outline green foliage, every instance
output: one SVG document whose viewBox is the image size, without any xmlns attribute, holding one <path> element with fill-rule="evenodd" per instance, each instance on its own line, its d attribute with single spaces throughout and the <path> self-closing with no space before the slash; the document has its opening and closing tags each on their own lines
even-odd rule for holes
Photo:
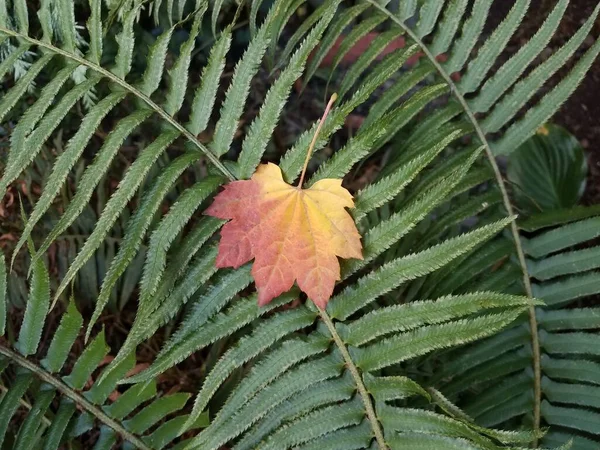
<svg viewBox="0 0 600 450">
<path fill-rule="evenodd" d="M 593 394 L 600 372 L 594 359 L 597 355 L 596 345 L 597 335 L 592 331 L 598 328 L 599 310 L 590 306 L 578 306 L 578 300 L 589 295 L 598 294 L 598 272 L 593 270 L 596 265 L 585 263 L 587 255 L 595 255 L 599 248 L 594 246 L 581 250 L 572 249 L 597 235 L 597 217 L 564 225 L 541 232 L 528 239 L 523 238 L 524 250 L 528 258 L 528 267 L 534 295 L 546 303 L 536 308 L 536 319 L 539 330 L 539 361 L 541 368 L 541 393 L 544 399 L 541 405 L 541 418 L 552 430 L 542 441 L 547 446 L 567 443 L 570 433 L 583 433 L 575 439 L 575 448 L 594 448 L 585 435 L 597 435 L 597 428 L 586 424 L 600 413 Z M 524 323 L 475 346 L 457 357 L 438 376 L 451 381 L 441 389 L 452 397 L 465 396 L 464 410 L 479 423 L 485 426 L 499 426 L 503 423 L 512 421 L 530 411 L 532 386 L 531 368 L 519 362 L 532 357 L 529 329 Z M 494 347 L 494 360 L 483 352 Z M 502 370 L 498 370 L 498 357 L 502 360 Z M 473 390 L 478 393 L 475 397 L 466 392 Z"/>
<path fill-rule="evenodd" d="M 95 448 L 109 448 L 123 440 L 122 448 L 359 448 L 522 448 L 541 439 L 544 425 L 557 426 L 542 441 L 550 446 L 575 434 L 577 448 L 592 448 L 599 408 L 590 392 L 598 383 L 596 334 L 598 316 L 592 307 L 564 308 L 576 299 L 597 292 L 597 247 L 573 250 L 572 246 L 597 237 L 597 213 L 565 211 L 531 221 L 528 229 L 554 228 L 521 237 L 494 154 L 510 154 L 531 136 L 572 92 L 600 51 L 598 40 L 566 76 L 522 116 L 519 110 L 569 59 L 586 38 L 598 14 L 598 7 L 575 35 L 543 63 L 536 62 L 563 17 L 568 1 L 560 0 L 534 37 L 505 63 L 498 60 L 529 10 L 529 0 L 517 1 L 503 22 L 487 37 L 482 34 L 492 1 L 403 1 L 396 12 L 384 2 L 323 2 L 291 34 L 287 23 L 302 2 L 252 0 L 248 29 L 253 38 L 240 50 L 236 32 L 244 23 L 219 24 L 221 19 L 245 14 L 220 1 L 90 1 L 86 45 L 82 47 L 72 1 L 43 0 L 38 14 L 27 14 L 26 1 L 0 2 L 3 77 L 31 49 L 32 62 L 23 75 L 6 83 L 0 103 L 0 118 L 15 120 L 0 186 L 1 195 L 43 156 L 47 161 L 42 187 L 11 258 L 13 263 L 27 242 L 31 253 L 28 299 L 16 339 L 7 309 L 7 267 L 0 257 L 0 328 L 8 336 L 0 351 L 6 392 L 0 401 L 0 440 L 13 439 L 17 448 L 55 448 L 97 429 Z M 316 142 L 309 184 L 327 176 L 354 180 L 365 163 L 375 170 L 357 188 L 354 217 L 363 236 L 364 260 L 344 262 L 339 285 L 325 312 L 299 300 L 295 289 L 264 307 L 257 306 L 249 266 L 227 271 L 215 268 L 215 234 L 224 221 L 200 216 L 217 189 L 229 180 L 249 177 L 261 160 L 269 158 L 275 130 L 286 123 L 286 105 L 298 97 L 292 87 L 301 79 L 305 95 L 324 75 L 341 93 Z M 139 280 L 137 314 L 122 346 L 108 365 L 103 365 L 110 352 L 104 332 L 94 327 L 120 284 L 127 302 Z M 84 216 L 95 194 L 100 208 L 54 289 L 47 263 L 47 250 Z M 203 355 L 202 383 L 195 392 L 158 393 L 156 380 L 192 354 Z M 103 276 L 93 312 L 86 325 L 75 300 L 59 302 L 89 268 Z M 303 131 L 281 156 L 280 165 L 288 182 L 297 178 L 317 124 Z M 376 30 L 380 33 L 339 82 L 319 65 L 344 35 L 330 70 L 336 71 L 354 45 Z M 150 366 L 132 376 L 137 349 L 158 334 L 167 338 Z M 138 145 L 108 199 L 103 189 L 127 141 Z M 340 131 L 351 113 L 368 109 L 364 122 L 343 145 L 326 147 L 346 134 Z M 148 41 L 140 21 L 147 6 L 163 32 Z M 258 111 L 249 115 L 247 104 L 257 82 L 268 83 Z M 42 227 L 58 196 L 67 204 L 49 231 Z M 47 141 L 65 132 L 66 144 L 48 157 Z M 24 403 L 29 412 L 17 429 L 9 429 L 12 418 Z M 63 313 L 57 329 L 45 330 L 53 306 Z M 123 231 L 118 248 L 106 244 L 117 227 Z M 406 43 L 383 56 L 389 42 L 402 36 Z M 93 139 L 99 128 L 109 130 L 100 146 Z M 84 327 L 86 344 L 74 350 Z M 35 251 L 39 229 L 48 233 Z M 109 267 L 93 266 L 99 254 Z M 79 121 L 75 131 L 65 125 L 69 119 Z M 52 339 L 40 346 L 42 331 Z M 521 418 L 533 415 L 523 431 Z M 200 80 L 192 72 L 202 65 Z"/>
<path fill-rule="evenodd" d="M 582 179 L 582 152 L 574 138 L 559 127 L 547 127 L 549 133 L 534 137 L 510 157 L 509 165 L 514 182 L 521 185 L 515 191 L 516 204 L 523 209 L 531 208 L 532 197 L 546 212 L 527 217 L 521 241 L 533 295 L 544 301 L 545 305 L 536 307 L 529 323 L 522 323 L 453 356 L 451 361 L 435 378 L 443 391 L 462 406 L 473 419 L 484 426 L 512 426 L 522 420 L 527 423 L 533 408 L 531 393 L 540 398 L 538 413 L 543 423 L 551 429 L 540 443 L 549 447 L 566 444 L 571 440 L 575 449 L 597 448 L 597 444 L 590 437 L 598 438 L 598 429 L 590 424 L 598 420 L 600 406 L 595 400 L 600 370 L 596 360 L 598 353 L 596 347 L 599 309 L 582 301 L 585 297 L 599 294 L 597 255 L 599 247 L 593 243 L 598 233 L 598 208 L 561 209 L 561 201 L 572 204 L 577 200 Z M 536 387 L 531 368 L 527 362 L 532 356 L 540 371 L 540 384 Z M 533 325 L 539 341 L 530 340 Z M 489 247 L 488 254 L 495 254 L 493 262 L 500 256 Z M 446 284 L 447 291 L 452 292 L 451 285 Z"/>
<path fill-rule="evenodd" d="M 578 203 L 585 188 L 587 171 L 587 165 L 583 149 L 576 138 L 560 127 L 553 125 L 546 125 L 540 129 L 537 134 L 522 145 L 513 154 L 510 159 L 507 174 L 509 181 L 514 184 L 514 191 L 517 203 L 523 210 L 531 215 L 537 212 L 573 207 Z"/>
</svg>

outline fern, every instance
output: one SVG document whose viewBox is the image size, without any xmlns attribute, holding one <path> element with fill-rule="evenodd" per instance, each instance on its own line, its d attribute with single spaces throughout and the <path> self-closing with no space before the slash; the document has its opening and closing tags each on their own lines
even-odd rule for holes
<svg viewBox="0 0 600 450">
<path fill-rule="evenodd" d="M 39 74 L 51 74 L 13 131 L 0 189 L 3 193 L 35 159 L 76 104 L 92 92 L 99 97 L 56 158 L 11 259 L 33 236 L 90 144 L 92 134 L 108 115 L 124 110 L 91 163 L 87 164 L 66 210 L 36 251 L 31 244 L 30 295 L 15 345 L 0 344 L 3 365 L 17 368 L 0 406 L 0 435 L 3 439 L 22 399 L 32 395 L 31 411 L 16 435 L 21 444 L 33 429 L 49 450 L 97 425 L 100 430 L 96 448 L 110 448 L 120 437 L 137 448 L 221 448 L 467 448 L 490 449 L 525 446 L 542 438 L 541 421 L 567 429 L 577 427 L 565 414 L 575 411 L 583 424 L 595 419 L 590 399 L 546 370 L 569 371 L 573 358 L 554 357 L 576 347 L 578 352 L 594 353 L 587 330 L 598 324 L 579 310 L 562 310 L 538 316 L 536 295 L 548 303 L 566 291 L 574 298 L 593 289 L 595 274 L 576 275 L 576 281 L 530 285 L 530 273 L 546 273 L 548 278 L 589 269 L 595 251 L 570 251 L 532 263 L 525 256 L 539 258 L 591 237 L 591 223 L 564 226 L 556 235 L 522 239 L 494 154 L 508 154 L 532 134 L 568 97 L 600 51 L 598 41 L 585 53 L 565 79 L 552 88 L 521 118 L 519 110 L 567 61 L 589 33 L 599 8 L 564 46 L 542 64 L 535 62 L 560 22 L 568 2 L 561 0 L 528 45 L 488 76 L 528 9 L 529 1 L 518 1 L 505 19 L 488 38 L 481 34 L 491 2 L 404 1 L 396 12 L 373 0 L 352 5 L 327 1 L 303 21 L 280 51 L 281 32 L 300 2 L 275 1 L 259 25 L 260 0 L 250 3 L 251 39 L 224 89 L 233 25 L 229 23 L 215 39 L 197 89 L 192 93 L 190 72 L 195 48 L 208 15 L 215 35 L 224 2 L 216 1 L 210 14 L 208 2 L 109 1 L 107 12 L 99 0 L 90 1 L 88 53 L 79 51 L 73 4 L 61 0 L 42 2 L 37 20 L 30 24 L 25 0 L 15 0 L 6 13 L 15 21 L 0 20 L 0 34 L 11 46 L 0 67 L 5 75 L 30 47 L 37 49 L 33 63 L 0 100 L 0 119 L 19 114 L 17 106 Z M 248 266 L 235 271 L 216 271 L 213 236 L 223 222 L 206 217 L 195 220 L 217 188 L 229 180 L 249 177 L 259 163 L 284 112 L 295 80 L 312 81 L 324 57 L 351 24 L 332 68 L 336 69 L 346 52 L 376 26 L 386 30 L 338 87 L 344 100 L 332 109 L 316 144 L 310 183 L 324 177 L 344 177 L 368 158 L 385 158 L 379 176 L 356 194 L 355 220 L 364 237 L 365 260 L 345 263 L 342 280 L 326 311 L 295 302 L 299 293 L 292 291 L 262 309 L 246 290 L 251 283 Z M 71 301 L 39 365 L 35 360 L 48 310 L 65 293 L 107 238 L 129 203 L 136 204 L 126 224 L 123 240 L 106 273 L 85 338 L 91 338 L 67 375 L 64 366 L 84 320 Z M 44 254 L 77 219 L 104 178 L 124 141 L 140 128 L 153 130 L 151 137 L 125 172 L 52 297 Z M 94 328 L 116 286 L 137 258 L 144 258 L 136 319 L 120 351 L 88 390 L 84 384 L 108 353 L 103 333 Z M 523 388 L 488 415 L 506 419 L 532 412 L 531 431 L 499 431 L 476 425 L 450 402 L 480 375 L 485 383 L 498 367 L 517 376 L 485 393 L 500 396 L 502 386 Z M 155 379 L 193 353 L 206 348 L 214 355 L 199 392 L 157 396 Z M 434 390 L 423 390 L 406 367 L 487 337 L 437 372 L 439 378 L 477 369 Z M 236 137 L 252 84 L 266 55 L 278 72 L 238 148 Z M 393 83 L 388 95 L 376 101 L 357 133 L 328 159 L 322 150 L 352 112 L 387 83 Z M 149 369 L 127 378 L 138 347 L 174 318 L 175 328 Z M 297 178 L 316 125 L 302 133 L 279 161 L 287 181 Z M 157 22 L 165 11 L 169 25 L 148 50 L 136 33 L 136 22 L 149 4 Z M 184 172 L 204 161 L 211 172 L 181 191 L 173 189 Z M 518 261 L 484 279 L 467 268 L 486 267 L 513 253 Z M 6 330 L 6 269 L 3 258 L 0 267 L 1 330 Z M 481 419 L 492 399 L 480 414 L 465 402 L 465 411 L 484 425 L 497 426 L 506 420 Z M 176 27 L 189 31 L 175 56 L 169 53 Z M 403 35 L 406 45 L 380 58 L 387 40 Z M 144 74 L 135 73 L 133 55 L 147 49 Z M 105 35 L 116 30 L 117 54 L 108 55 Z M 129 385 L 119 399 L 109 403 L 108 395 L 120 384 Z M 197 136 L 216 123 L 208 145 Z M 476 214 L 478 225 L 465 230 L 463 220 Z M 463 283 L 450 277 L 456 269 L 470 276 Z M 168 196 L 171 206 L 167 215 L 156 214 Z M 86 79 L 76 84 L 69 78 L 78 69 Z M 161 158 L 169 162 L 146 182 Z M 404 64 L 417 53 L 424 55 L 416 66 Z M 563 438 L 551 432 L 543 441 L 551 444 Z M 56 412 L 51 405 L 55 396 L 62 397 Z M 217 107 L 218 90 L 227 92 Z M 486 190 L 469 196 L 475 186 Z M 497 139 L 490 135 L 507 126 Z M 524 290 L 514 280 L 522 275 Z M 460 83 L 450 75 L 461 72 Z M 182 153 L 171 160 L 166 153 Z"/>
<path fill-rule="evenodd" d="M 592 331 L 597 328 L 597 307 L 576 308 L 578 299 L 599 292 L 593 255 L 589 264 L 587 256 L 597 252 L 597 246 L 575 251 L 571 248 L 596 236 L 595 217 L 577 221 L 575 215 L 569 214 L 573 222 L 549 228 L 530 238 L 523 238 L 524 250 L 528 258 L 528 271 L 535 281 L 532 285 L 534 295 L 545 301 L 546 306 L 537 308 L 536 317 L 539 324 L 541 354 L 539 362 L 542 375 L 541 390 L 544 399 L 541 405 L 541 419 L 552 428 L 542 441 L 547 446 L 561 445 L 572 439 L 576 448 L 594 448 L 598 445 L 590 440 L 590 436 L 597 437 L 597 428 L 587 425 L 598 413 L 593 394 L 599 373 L 594 358 L 596 352 L 593 343 L 596 338 Z M 476 421 L 487 426 L 494 426 L 528 413 L 531 400 L 528 395 L 532 388 L 529 368 L 519 366 L 519 359 L 526 355 L 529 344 L 524 327 L 520 327 L 508 330 L 460 356 L 440 375 L 452 380 L 444 390 L 453 396 L 466 392 L 465 381 L 470 384 L 469 389 L 494 386 L 474 399 L 466 400 L 465 409 Z M 490 370 L 497 362 L 477 357 L 483 349 L 492 344 L 501 355 L 505 370 L 495 373 Z M 459 375 L 467 371 L 469 375 L 465 378 Z"/>
<path fill-rule="evenodd" d="M 102 426 L 101 439 L 115 440 L 117 433 L 138 448 L 156 448 L 148 444 L 156 441 L 152 434 L 145 438 L 136 435 L 144 432 L 148 421 L 146 409 L 155 410 L 150 420 L 156 421 L 170 412 L 168 401 L 171 405 L 181 396 L 176 394 L 158 399 L 130 419 L 137 427 L 118 419 L 124 407 L 131 411 L 140 403 L 152 397 L 141 395 L 140 390 L 156 391 L 155 382 L 145 383 L 131 387 L 131 395 L 127 392 L 104 412 L 102 408 L 118 383 L 135 364 L 134 354 L 130 354 L 103 382 L 98 382 L 84 392 L 80 392 L 90 377 L 104 358 L 109 349 L 106 345 L 103 332 L 97 335 L 75 362 L 68 376 L 60 374 L 84 321 L 72 300 L 53 336 L 45 356 L 38 365 L 23 357 L 37 352 L 40 342 L 41 332 L 49 302 L 49 293 L 47 289 L 48 275 L 44 264 L 41 260 L 34 266 L 30 298 L 26 312 L 27 319 L 22 324 L 18 342 L 15 346 L 19 354 L 2 344 L 0 351 L 5 361 L 4 370 L 9 363 L 16 366 L 14 384 L 0 404 L 2 412 L 0 427 L 1 440 L 5 438 L 9 421 L 16 411 L 21 398 L 30 389 L 33 401 L 28 418 L 24 421 L 18 434 L 16 447 L 56 449 L 67 436 L 69 422 L 86 421 L 92 426 L 95 418 Z M 57 396 L 60 400 L 60 405 L 52 421 L 43 422 L 45 415 L 49 413 L 50 404 Z M 75 428 L 72 432 L 75 436 L 84 432 L 85 428 L 79 429 Z M 33 382 L 36 376 L 41 383 Z M 202 425 L 200 420 L 195 425 Z M 176 405 L 182 406 L 180 401 Z"/>
</svg>

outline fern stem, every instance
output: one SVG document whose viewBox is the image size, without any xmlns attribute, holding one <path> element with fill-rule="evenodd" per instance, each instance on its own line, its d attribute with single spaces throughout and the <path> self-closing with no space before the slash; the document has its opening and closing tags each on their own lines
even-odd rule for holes
<svg viewBox="0 0 600 450">
<path fill-rule="evenodd" d="M 383 433 L 382 429 L 374 409 L 373 404 L 357 367 L 354 363 L 347 349 L 345 344 L 338 333 L 331 319 L 325 310 L 317 308 L 321 318 L 326 325 L 343 357 L 344 361 L 352 376 L 356 384 L 364 405 L 367 417 L 373 430 L 378 445 L 381 450 L 388 450 Z"/>
<path fill-rule="evenodd" d="M 533 294 L 528 271 L 513 208 L 509 198 L 501 172 L 490 147 L 489 143 L 474 114 L 450 76 L 438 62 L 424 42 L 407 26 L 403 22 L 374 0 L 365 0 L 387 16 L 392 21 L 402 28 L 407 34 L 421 49 L 430 62 L 449 86 L 453 95 L 464 110 L 476 133 L 485 148 L 485 152 L 493 171 L 502 196 L 504 206 L 509 216 L 515 217 L 510 223 L 510 227 L 523 277 L 524 288 L 527 296 L 533 299 Z M 531 304 L 528 311 L 531 334 L 534 377 L 534 400 L 533 423 L 534 433 L 537 437 L 540 431 L 541 413 L 541 355 L 535 306 Z M 533 440 L 533 446 L 537 447 L 538 439 Z"/>
<path fill-rule="evenodd" d="M 91 414 L 104 424 L 111 428 L 125 439 L 138 448 L 144 450 L 150 450 L 152 449 L 136 436 L 128 431 L 119 423 L 110 417 L 99 408 L 59 379 L 55 377 L 24 357 L 1 344 L 0 345 L 0 353 L 8 358 L 15 363 L 24 368 L 29 370 L 37 376 L 38 378 L 52 386 L 59 392 L 77 404 L 84 410 Z"/>
<path fill-rule="evenodd" d="M 83 58 L 47 43 L 30 37 L 9 29 L 0 26 L 0 34 L 4 34 L 19 39 L 61 55 L 82 65 L 85 66 L 107 78 L 140 99 L 145 103 L 163 119 L 176 129 L 183 135 L 201 152 L 212 162 L 219 171 L 231 181 L 236 180 L 233 175 L 218 158 L 189 131 L 149 97 L 122 79 L 118 77 L 108 70 Z"/>
</svg>

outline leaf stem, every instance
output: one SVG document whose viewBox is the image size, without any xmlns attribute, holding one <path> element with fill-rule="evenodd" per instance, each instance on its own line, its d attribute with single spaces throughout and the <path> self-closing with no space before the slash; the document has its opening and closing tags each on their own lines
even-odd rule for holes
<svg viewBox="0 0 600 450">
<path fill-rule="evenodd" d="M 309 161 L 315 146 L 317 140 L 323 125 L 333 105 L 337 98 L 337 93 L 333 93 L 326 107 L 322 117 L 319 122 L 317 129 L 314 135 L 307 152 L 300 179 L 297 187 L 300 189 L 302 186 L 305 176 Z"/>
<path fill-rule="evenodd" d="M 515 217 L 509 224 L 522 274 L 524 288 L 527 296 L 533 299 L 533 294 L 529 275 L 513 208 L 509 198 L 503 178 L 488 141 L 475 116 L 467 102 L 450 76 L 436 59 L 424 42 L 417 36 L 415 32 L 375 0 L 365 0 L 387 16 L 391 20 L 403 29 L 412 40 L 420 46 L 424 54 L 440 75 L 450 87 L 453 95 L 464 110 L 475 131 L 477 136 L 484 146 L 487 158 L 492 168 L 502 196 L 504 206 L 509 216 Z M 535 306 L 531 304 L 528 311 L 531 336 L 534 378 L 534 397 L 533 424 L 535 435 L 539 435 L 541 419 L 541 355 Z M 537 448 L 538 442 L 537 437 L 533 442 L 533 446 Z"/>
<path fill-rule="evenodd" d="M 326 325 L 336 344 L 341 353 L 346 365 L 354 380 L 365 407 L 365 411 L 374 433 L 374 435 L 380 450 L 388 450 L 380 423 L 375 412 L 371 398 L 368 392 L 357 367 L 354 363 L 347 349 L 345 344 L 338 333 L 333 322 L 325 310 L 317 307 L 320 317 Z"/>
</svg>

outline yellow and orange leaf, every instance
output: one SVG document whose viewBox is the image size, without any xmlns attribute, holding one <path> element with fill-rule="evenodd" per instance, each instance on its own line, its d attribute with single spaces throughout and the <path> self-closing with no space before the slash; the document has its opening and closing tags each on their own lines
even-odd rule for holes
<svg viewBox="0 0 600 450">
<path fill-rule="evenodd" d="M 274 164 L 261 164 L 250 180 L 232 182 L 225 186 L 224 191 L 218 194 L 206 213 L 211 216 L 230 220 L 222 229 L 216 265 L 220 267 L 238 267 L 254 258 L 252 272 L 258 292 L 258 302 L 262 306 L 292 287 L 295 282 L 319 308 L 325 308 L 334 288 L 335 282 L 340 279 L 340 267 L 337 257 L 362 259 L 362 248 L 359 234 L 353 220 L 345 208 L 352 208 L 354 204 L 351 194 L 343 187 L 340 179 L 323 179 L 307 189 L 291 186 L 284 181 L 279 167 Z"/>
</svg>

